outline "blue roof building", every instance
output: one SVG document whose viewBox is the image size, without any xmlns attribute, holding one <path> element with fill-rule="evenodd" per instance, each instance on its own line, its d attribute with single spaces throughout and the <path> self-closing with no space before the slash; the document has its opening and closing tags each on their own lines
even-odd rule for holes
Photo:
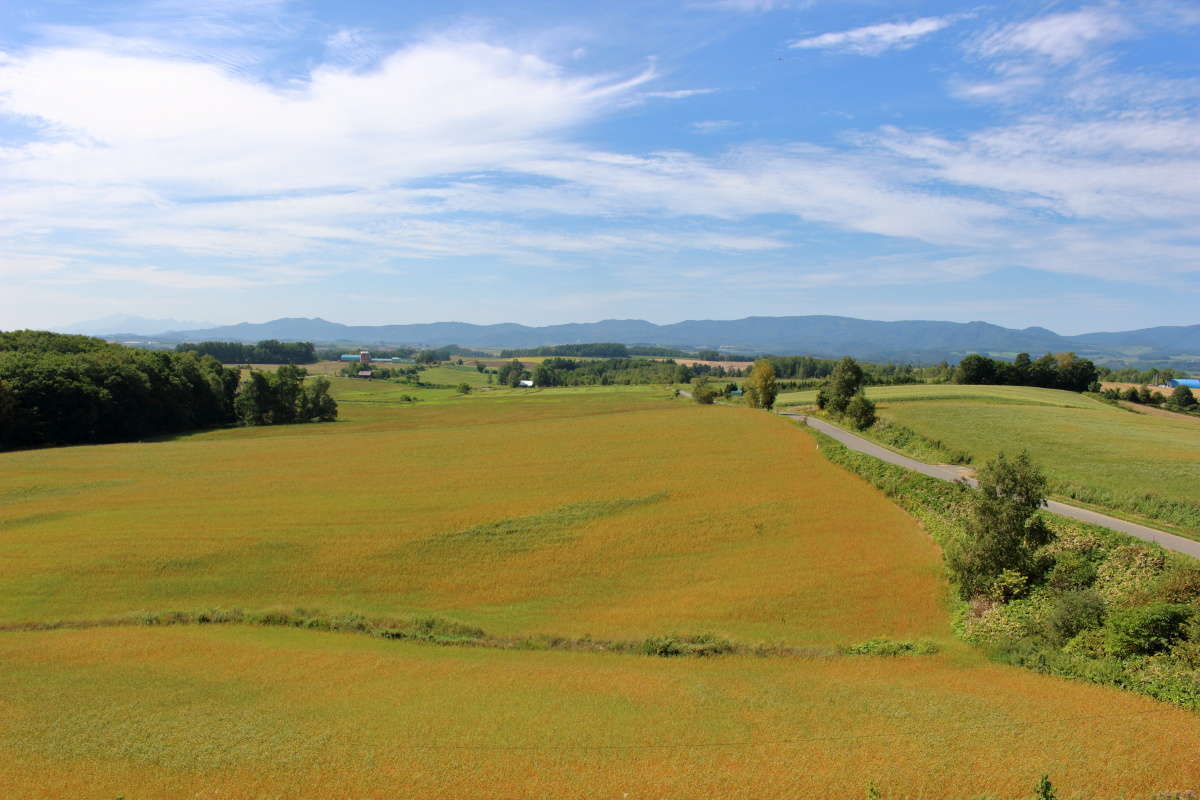
<svg viewBox="0 0 1200 800">
<path fill-rule="evenodd" d="M 1169 379 L 1166 383 L 1167 387 L 1174 388 L 1180 386 L 1196 389 L 1200 389 L 1200 379 L 1192 378 L 1182 378 L 1178 379 Z"/>
</svg>

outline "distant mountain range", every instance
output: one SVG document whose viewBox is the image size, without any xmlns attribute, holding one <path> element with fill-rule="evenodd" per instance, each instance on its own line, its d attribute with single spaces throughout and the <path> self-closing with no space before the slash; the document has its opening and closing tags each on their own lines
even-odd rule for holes
<svg viewBox="0 0 1200 800">
<path fill-rule="evenodd" d="M 213 323 L 202 321 L 184 321 L 172 319 L 152 319 L 130 315 L 112 315 L 102 318 L 80 322 L 63 328 L 61 332 L 66 333 L 100 336 L 110 336 L 118 334 L 134 336 L 151 336 L 168 331 L 187 330 L 211 327 Z"/>
<path fill-rule="evenodd" d="M 212 340 L 255 342 L 262 340 L 311 341 L 318 344 L 443 346 L 450 344 L 478 348 L 522 348 L 561 344 L 612 342 L 704 349 L 722 349 L 741 353 L 804 354 L 827 357 L 850 355 L 866 360 L 926 362 L 953 361 L 973 352 L 1003 357 L 1026 351 L 1034 355 L 1070 350 L 1101 363 L 1171 363 L 1187 369 L 1200 366 L 1200 325 L 1159 327 L 1123 332 L 1102 332 L 1065 337 L 1043 327 L 1011 329 L 983 322 L 960 323 L 931 321 L 884 322 L 833 316 L 797 316 L 789 317 L 752 317 L 736 320 L 699 320 L 660 325 L 641 320 L 614 320 L 535 327 L 511 323 L 484 325 L 454 322 L 368 326 L 343 325 L 318 318 L 282 318 L 266 322 L 204 328 L 148 331 L 144 321 L 94 333 L 128 337 L 136 326 L 163 343 Z"/>
</svg>

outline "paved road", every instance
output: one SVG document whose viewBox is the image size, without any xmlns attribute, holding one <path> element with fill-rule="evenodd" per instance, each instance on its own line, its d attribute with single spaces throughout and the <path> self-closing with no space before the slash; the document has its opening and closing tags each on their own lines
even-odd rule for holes
<svg viewBox="0 0 1200 800">
<path fill-rule="evenodd" d="M 950 481 L 965 478 L 973 484 L 969 470 L 963 467 L 944 465 L 930 465 L 894 452 L 863 438 L 846 431 L 822 420 L 800 414 L 778 412 L 781 416 L 806 420 L 811 427 L 830 436 L 851 449 L 935 478 Z M 1082 508 L 1051 500 L 1047 502 L 1047 510 L 1056 514 L 1127 534 L 1146 541 L 1154 542 L 1167 549 L 1200 559 L 1200 542 Z"/>
</svg>

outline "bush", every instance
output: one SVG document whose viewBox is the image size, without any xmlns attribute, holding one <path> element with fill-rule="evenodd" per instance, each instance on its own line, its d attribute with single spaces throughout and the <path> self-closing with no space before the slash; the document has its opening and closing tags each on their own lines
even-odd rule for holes
<svg viewBox="0 0 1200 800">
<path fill-rule="evenodd" d="M 857 430 L 865 430 L 876 423 L 876 408 L 874 403 L 866 397 L 861 390 L 850 399 L 845 408 L 844 415 Z"/>
<path fill-rule="evenodd" d="M 1050 586 L 1061 591 L 1081 590 L 1091 586 L 1097 578 L 1097 567 L 1086 554 L 1076 551 L 1067 551 L 1058 554 L 1053 567 L 1050 571 L 1047 580 Z"/>
<path fill-rule="evenodd" d="M 1116 656 L 1147 655 L 1163 651 L 1183 634 L 1184 626 L 1190 618 L 1194 610 L 1185 604 L 1157 602 L 1116 612 L 1109 618 L 1106 633 L 1106 647 Z"/>
<path fill-rule="evenodd" d="M 1073 639 L 1085 630 L 1098 628 L 1103 624 L 1105 612 L 1103 600 L 1096 593 L 1088 591 L 1074 591 L 1063 594 L 1049 611 L 1045 621 L 1047 638 L 1057 645 L 1061 645 Z"/>
<path fill-rule="evenodd" d="M 843 649 L 844 653 L 853 655 L 897 656 L 902 655 L 930 655 L 938 652 L 938 646 L 932 642 L 926 641 L 891 640 L 884 638 L 875 638 Z"/>
<path fill-rule="evenodd" d="M 1156 599 L 1172 603 L 1184 603 L 1195 600 L 1200 599 L 1200 566 L 1187 565 L 1173 570 L 1164 574 L 1159 581 L 1154 593 Z"/>
<path fill-rule="evenodd" d="M 680 637 L 670 636 L 648 638 L 642 642 L 640 650 L 643 654 L 661 657 L 671 657 L 687 655 L 694 656 L 706 656 L 727 654 L 733 652 L 735 648 L 731 642 L 708 634 Z"/>
<path fill-rule="evenodd" d="M 712 386 L 706 383 L 700 383 L 695 385 L 692 391 L 692 396 L 696 403 L 703 404 L 713 404 L 717 396 L 717 392 Z"/>
<path fill-rule="evenodd" d="M 1183 409 L 1189 409 L 1196 406 L 1198 402 L 1190 388 L 1180 385 L 1175 388 L 1169 399 L 1170 404 Z"/>
<path fill-rule="evenodd" d="M 462 394 L 465 395 L 471 393 L 471 386 L 467 383 L 463 382 L 458 385 L 456 390 L 458 394 Z"/>
</svg>

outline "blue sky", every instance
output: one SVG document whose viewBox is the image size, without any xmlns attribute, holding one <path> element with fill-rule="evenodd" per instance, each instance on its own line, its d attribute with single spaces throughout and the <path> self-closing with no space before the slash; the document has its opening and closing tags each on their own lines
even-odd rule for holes
<svg viewBox="0 0 1200 800">
<path fill-rule="evenodd" d="M 540 324 L 634 317 L 659 322 L 754 315 L 837 314 L 879 319 L 985 320 L 1011 326 L 1041 325 L 1065 333 L 1200 322 L 1200 5 L 1183 1 L 966 3 L 868 0 L 730 0 L 588 4 L 453 2 L 427 3 L 162 0 L 130 3 L 56 1 L 0 5 L 0 328 L 53 326 L 117 313 L 228 323 L 305 315 L 355 323 L 461 321 Z"/>
</svg>

